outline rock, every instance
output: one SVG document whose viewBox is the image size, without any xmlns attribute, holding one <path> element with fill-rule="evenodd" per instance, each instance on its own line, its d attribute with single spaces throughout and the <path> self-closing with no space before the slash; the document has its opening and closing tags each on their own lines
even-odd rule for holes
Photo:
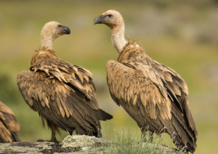
<svg viewBox="0 0 218 154">
<path fill-rule="evenodd" d="M 62 146 L 61 148 L 64 148 L 73 149 L 75 148 L 79 150 L 77 151 L 89 151 L 94 148 L 95 150 L 98 147 L 111 144 L 112 142 L 108 140 L 103 139 L 94 137 L 95 136 L 78 135 L 67 135 L 69 136 L 65 137 L 63 141 L 61 142 Z"/>
<path fill-rule="evenodd" d="M 110 141 L 109 141 L 91 136 L 79 135 L 72 135 L 74 136 L 68 135 L 61 143 L 47 142 L 22 142 L 4 143 L 0 143 L 0 153 L 59 153 L 76 152 L 80 152 L 87 151 L 92 149 L 92 147 L 98 147 L 102 145 L 109 144 L 112 142 Z"/>
<path fill-rule="evenodd" d="M 54 153 L 76 153 L 80 154 L 95 153 L 116 153 L 121 150 L 123 149 L 119 147 L 125 147 L 124 143 L 114 143 L 108 140 L 94 137 L 93 136 L 77 135 L 68 135 L 61 143 L 47 142 L 24 142 L 4 143 L 0 143 L 0 153 L 47 153 L 45 154 Z M 166 153 L 182 153 L 178 151 L 165 146 L 160 145 L 151 143 L 143 143 L 143 147 L 147 147 L 152 148 L 153 152 L 155 153 L 159 151 L 159 152 Z M 132 147 L 136 149 L 140 148 L 141 146 L 137 143 L 132 143 Z"/>
<path fill-rule="evenodd" d="M 47 142 L 15 142 L 13 143 L 1 143 L 0 146 L 0 153 L 52 153 L 56 152 L 60 153 L 63 152 L 72 152 L 66 148 L 61 148 L 62 145 L 58 144 L 59 143 Z"/>
</svg>

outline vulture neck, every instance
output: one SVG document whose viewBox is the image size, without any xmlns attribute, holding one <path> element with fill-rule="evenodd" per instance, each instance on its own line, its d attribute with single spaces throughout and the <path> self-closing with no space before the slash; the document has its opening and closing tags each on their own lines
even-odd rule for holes
<svg viewBox="0 0 218 154">
<path fill-rule="evenodd" d="M 122 53 L 120 52 L 122 51 L 124 46 L 125 46 L 127 42 L 124 36 L 125 28 L 124 24 L 117 26 L 112 28 L 111 31 L 112 29 L 112 35 L 111 37 L 112 43 L 114 47 L 117 51 L 118 53 Z"/>
<path fill-rule="evenodd" d="M 53 41 L 54 41 L 53 37 L 45 34 L 41 34 L 41 48 L 45 48 L 49 50 L 52 50 L 53 45 Z"/>
</svg>

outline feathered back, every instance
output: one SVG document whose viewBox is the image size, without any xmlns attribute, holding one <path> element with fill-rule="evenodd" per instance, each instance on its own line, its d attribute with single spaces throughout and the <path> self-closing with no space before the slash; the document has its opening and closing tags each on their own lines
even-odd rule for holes
<svg viewBox="0 0 218 154">
<path fill-rule="evenodd" d="M 20 90 L 24 98 L 27 103 L 33 110 L 38 111 L 42 119 L 44 126 L 47 120 L 48 125 L 57 131 L 57 126 L 67 131 L 71 134 L 75 129 L 78 134 L 94 135 L 100 137 L 101 137 L 101 128 L 99 120 L 105 120 L 113 118 L 111 115 L 99 109 L 95 94 L 95 89 L 94 84 L 91 77 L 92 75 L 89 71 L 79 66 L 71 64 L 59 59 L 52 50 L 46 50 L 46 47 L 38 50 L 33 54 L 31 62 L 31 66 L 30 71 L 23 71 L 18 74 L 17 78 L 17 82 Z"/>
</svg>

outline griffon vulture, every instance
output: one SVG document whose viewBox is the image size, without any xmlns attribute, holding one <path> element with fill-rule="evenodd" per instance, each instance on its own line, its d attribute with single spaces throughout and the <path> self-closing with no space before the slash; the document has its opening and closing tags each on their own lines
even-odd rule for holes
<svg viewBox="0 0 218 154">
<path fill-rule="evenodd" d="M 119 106 L 121 105 L 130 116 L 136 121 L 142 132 L 142 136 L 144 136 L 146 131 L 150 131 L 151 137 L 153 133 L 159 133 L 165 132 L 169 134 L 177 147 L 186 151 L 194 152 L 196 147 L 197 131 L 191 113 L 188 100 L 188 88 L 185 82 L 180 75 L 170 68 L 164 65 L 159 63 L 148 56 L 140 44 L 134 41 L 127 41 L 124 36 L 124 29 L 125 31 L 124 21 L 120 13 L 114 10 L 109 10 L 94 19 L 94 24 L 106 24 L 111 30 L 112 34 L 111 38 L 113 46 L 119 54 L 118 61 L 110 60 L 106 63 L 107 81 L 110 93 L 113 99 Z"/>
<path fill-rule="evenodd" d="M 18 74 L 17 79 L 17 84 L 27 104 L 35 111 L 37 111 L 42 120 L 43 126 L 44 127 L 46 122 L 52 133 L 50 141 L 57 142 L 55 135 L 59 132 L 58 127 L 72 134 L 75 129 L 77 135 L 89 135 L 98 137 L 102 137 L 101 131 L 100 120 L 105 120 L 110 119 L 113 117 L 99 108 L 96 98 L 95 89 L 91 72 L 79 66 L 68 63 L 58 58 L 52 48 L 54 40 L 58 37 L 65 34 L 70 34 L 70 29 L 67 27 L 55 21 L 52 21 L 45 24 L 41 32 L 41 47 L 37 50 L 35 52 L 32 57 L 30 71 L 23 71 Z"/>
<path fill-rule="evenodd" d="M 17 133 L 20 129 L 20 126 L 17 120 L 16 119 L 14 114 L 10 108 L 0 101 L 0 143 L 17 142 L 21 141 L 20 140 L 17 134 Z"/>
</svg>

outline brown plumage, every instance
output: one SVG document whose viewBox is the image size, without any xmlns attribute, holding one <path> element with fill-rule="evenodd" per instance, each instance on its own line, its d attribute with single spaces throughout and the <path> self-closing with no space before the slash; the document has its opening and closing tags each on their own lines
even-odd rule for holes
<svg viewBox="0 0 218 154">
<path fill-rule="evenodd" d="M 76 134 L 92 135 L 98 137 L 102 137 L 101 128 L 99 120 L 103 120 L 112 119 L 111 115 L 99 109 L 95 94 L 95 88 L 91 76 L 93 75 L 89 71 L 79 66 L 68 63 L 58 58 L 52 48 L 53 42 L 58 36 L 70 33 L 70 29 L 56 22 L 48 22 L 43 28 L 41 34 L 41 46 L 39 50 L 36 50 L 32 57 L 30 71 L 23 71 L 18 74 L 17 79 L 18 86 L 26 102 L 33 110 L 38 112 L 42 120 L 44 127 L 46 122 L 51 129 L 52 133 L 51 141 L 57 141 L 55 135 L 58 131 L 58 127 L 72 134 L 75 129 Z"/>
<path fill-rule="evenodd" d="M 119 54 L 118 61 L 110 60 L 108 61 L 106 66 L 107 72 L 107 80 L 110 93 L 113 99 L 117 104 L 122 106 L 129 115 L 136 121 L 142 132 L 143 137 L 147 129 L 151 134 L 156 133 L 160 134 L 164 132 L 168 133 L 177 147 L 186 151 L 194 152 L 196 147 L 197 131 L 190 110 L 188 99 L 188 88 L 185 82 L 180 75 L 170 68 L 152 59 L 146 54 L 141 46 L 137 42 L 125 40 L 124 33 L 125 28 L 123 19 L 119 12 L 112 10 L 108 10 L 100 16 L 95 18 L 95 24 L 105 24 L 111 28 L 112 34 L 112 44 Z"/>
<path fill-rule="evenodd" d="M 21 141 L 20 140 L 19 137 L 17 133 L 20 129 L 20 126 L 17 120 L 16 119 L 14 114 L 10 108 L 0 101 L 0 143 L 17 142 Z"/>
</svg>

